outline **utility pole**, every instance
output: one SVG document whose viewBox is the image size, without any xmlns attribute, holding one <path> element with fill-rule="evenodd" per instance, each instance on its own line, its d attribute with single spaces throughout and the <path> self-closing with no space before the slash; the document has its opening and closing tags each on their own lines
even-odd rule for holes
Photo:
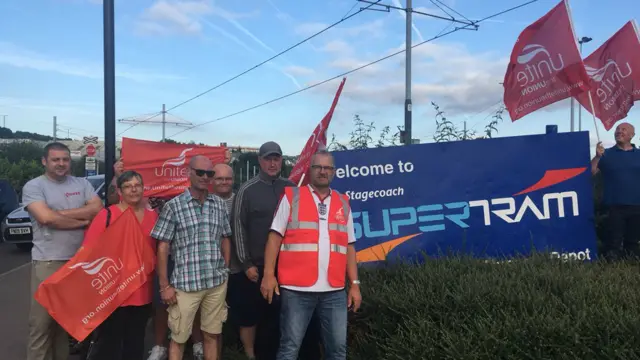
<svg viewBox="0 0 640 360">
<path fill-rule="evenodd" d="M 140 119 L 140 117 L 134 118 L 130 118 L 120 119 L 117 121 L 121 123 L 134 124 L 148 124 L 161 125 L 162 129 L 162 141 L 166 141 L 166 129 L 167 125 L 179 127 L 189 127 L 193 126 L 193 123 L 189 122 L 174 115 L 167 122 L 167 114 L 169 114 L 166 108 L 166 104 L 162 104 L 162 110 L 160 113 L 156 113 L 150 117 L 148 116 L 140 116 L 144 119 Z M 159 116 L 157 115 L 161 115 L 159 120 L 157 120 Z"/>
<path fill-rule="evenodd" d="M 114 174 L 113 166 L 115 162 L 116 145 L 115 88 L 115 45 L 114 22 L 114 0 L 103 0 L 103 30 L 104 82 L 104 129 L 105 137 L 104 141 L 105 163 L 105 186 L 110 185 Z"/>
<path fill-rule="evenodd" d="M 462 123 L 464 124 L 463 127 L 463 140 L 467 140 L 467 122 L 466 120 Z"/>
<path fill-rule="evenodd" d="M 412 67 L 411 63 L 412 53 L 412 14 L 415 13 L 437 19 L 449 21 L 453 23 L 464 24 L 462 28 L 472 30 L 477 30 L 479 26 L 476 21 L 472 21 L 468 19 L 461 14 L 455 12 L 466 20 L 459 20 L 447 13 L 448 17 L 417 11 L 412 8 L 412 0 L 406 0 L 406 7 L 404 8 L 381 3 L 381 0 L 357 0 L 360 2 L 371 4 L 365 8 L 361 7 L 360 10 L 368 10 L 388 12 L 392 9 L 404 12 L 406 21 L 405 68 L 405 94 L 404 117 L 404 129 L 399 131 L 402 134 L 401 141 L 404 145 L 408 145 L 412 144 L 412 107 L 411 84 L 411 73 Z M 446 8 L 452 9 L 445 5 Z M 381 7 L 376 8 L 372 6 Z"/>
<path fill-rule="evenodd" d="M 6 117 L 9 115 L 0 115 L 3 119 L 3 127 L 6 128 Z"/>
<path fill-rule="evenodd" d="M 411 62 L 412 54 L 412 0 L 406 0 L 406 34 L 405 69 L 405 98 L 404 121 L 404 145 L 410 145 L 412 142 L 412 110 L 411 87 L 411 70 L 412 66 Z"/>
<path fill-rule="evenodd" d="M 165 139 L 165 133 L 166 119 L 165 114 L 166 116 L 166 107 L 164 103 L 162 106 L 162 140 L 164 143 Z"/>
<path fill-rule="evenodd" d="M 53 140 L 54 142 L 57 141 L 57 117 L 55 116 L 53 116 Z"/>
<path fill-rule="evenodd" d="M 575 129 L 573 128 L 575 127 L 574 123 L 575 101 L 573 97 L 571 97 L 570 102 L 570 108 L 571 106 L 570 113 L 570 131 L 573 132 L 574 132 Z"/>
<path fill-rule="evenodd" d="M 582 131 L 582 123 L 581 119 L 582 107 L 580 103 L 578 106 L 578 131 Z M 589 42 L 593 39 L 589 37 L 582 37 L 579 41 L 579 50 L 582 57 L 582 47 L 583 43 L 585 43 Z"/>
</svg>

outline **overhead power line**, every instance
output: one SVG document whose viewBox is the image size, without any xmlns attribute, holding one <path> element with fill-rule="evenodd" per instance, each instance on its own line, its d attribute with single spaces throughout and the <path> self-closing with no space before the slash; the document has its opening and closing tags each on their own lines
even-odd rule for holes
<svg viewBox="0 0 640 360">
<path fill-rule="evenodd" d="M 166 110 L 167 111 L 171 111 L 203 96 L 225 85 L 230 82 L 235 80 L 246 74 L 279 57 L 323 33 L 352 18 L 365 11 L 380 2 L 381 0 L 372 1 L 370 5 L 357 11 L 350 15 L 344 16 L 339 20 L 330 25 L 282 51 L 265 60 L 242 72 L 198 94 Z M 135 124 L 134 124 L 118 134 L 119 136 L 136 126 L 163 113 L 159 112 L 152 116 Z"/>
<path fill-rule="evenodd" d="M 205 122 L 192 126 L 167 137 L 168 138 L 172 138 L 186 131 L 188 131 L 198 127 L 230 118 L 284 99 L 311 89 L 355 72 L 383 61 L 403 53 L 406 51 L 405 49 L 401 50 L 351 70 L 298 90 L 251 107 Z M 431 38 L 411 46 L 411 48 L 414 48 L 461 30 L 468 30 L 476 26 L 480 23 L 526 6 L 527 6 L 540 0 L 532 0 L 507 9 L 481 19 L 476 21 L 472 24 L 464 25 L 466 26 L 457 27 L 447 32 L 441 33 Z"/>
</svg>

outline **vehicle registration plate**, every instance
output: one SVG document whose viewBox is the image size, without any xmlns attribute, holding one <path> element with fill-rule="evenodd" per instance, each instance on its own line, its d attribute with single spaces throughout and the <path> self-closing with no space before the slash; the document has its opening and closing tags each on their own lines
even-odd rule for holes
<svg viewBox="0 0 640 360">
<path fill-rule="evenodd" d="M 20 228 L 11 228 L 9 229 L 9 233 L 14 235 L 25 234 L 30 234 L 31 232 L 31 228 L 27 227 L 24 227 Z"/>
</svg>

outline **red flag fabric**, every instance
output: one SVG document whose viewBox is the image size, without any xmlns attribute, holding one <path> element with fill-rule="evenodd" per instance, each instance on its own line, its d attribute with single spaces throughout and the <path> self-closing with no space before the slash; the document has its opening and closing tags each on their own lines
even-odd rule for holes
<svg viewBox="0 0 640 360">
<path fill-rule="evenodd" d="M 567 0 L 563 0 L 545 15 L 522 31 L 512 51 L 509 64 L 504 77 L 504 103 L 513 122 L 535 111 L 559 101 L 576 95 L 589 89 L 589 78 L 584 67 L 573 28 Z"/>
<path fill-rule="evenodd" d="M 179 195 L 189 186 L 189 162 L 192 157 L 198 155 L 207 156 L 214 164 L 221 163 L 228 163 L 230 159 L 230 153 L 226 147 L 218 147 L 187 144 L 179 144 L 158 142 L 127 138 L 123 138 L 121 157 L 122 155 L 125 170 L 134 170 L 140 173 L 144 181 L 144 197 L 170 198 Z"/>
<path fill-rule="evenodd" d="M 155 263 L 154 250 L 147 240 L 133 211 L 128 209 L 108 227 L 99 240 L 100 246 L 81 248 L 73 258 L 40 285 L 34 297 L 64 329 L 78 341 L 82 341 L 108 317 L 117 308 L 147 281 L 154 270 Z"/>
<path fill-rule="evenodd" d="M 339 86 L 330 109 L 314 130 L 304 147 L 299 157 L 290 174 L 289 179 L 293 182 L 300 185 L 305 185 L 309 183 L 308 175 L 305 176 L 300 184 L 301 177 L 308 172 L 310 168 L 311 158 L 314 153 L 317 152 L 320 146 L 326 147 L 327 139 L 326 133 L 345 83 L 346 78 L 343 78 Z"/>
<path fill-rule="evenodd" d="M 575 96 L 579 103 L 586 109 L 601 120 L 606 130 L 610 130 L 615 123 L 625 118 L 636 100 L 640 99 L 640 38 L 635 21 L 630 21 L 583 61 L 591 80 L 591 91 Z M 590 102 L 593 101 L 593 109 Z"/>
</svg>

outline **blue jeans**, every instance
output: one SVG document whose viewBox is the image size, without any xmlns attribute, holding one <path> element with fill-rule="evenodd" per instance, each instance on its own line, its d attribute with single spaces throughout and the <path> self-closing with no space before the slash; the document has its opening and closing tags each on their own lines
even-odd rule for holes
<svg viewBox="0 0 640 360">
<path fill-rule="evenodd" d="M 325 352 L 324 360 L 346 360 L 347 336 L 347 295 L 345 290 L 326 292 L 302 292 L 289 290 L 281 288 L 280 332 L 281 331 L 279 348 L 276 360 L 296 360 L 304 337 L 311 318 L 315 311 L 321 326 L 321 334 Z"/>
</svg>

